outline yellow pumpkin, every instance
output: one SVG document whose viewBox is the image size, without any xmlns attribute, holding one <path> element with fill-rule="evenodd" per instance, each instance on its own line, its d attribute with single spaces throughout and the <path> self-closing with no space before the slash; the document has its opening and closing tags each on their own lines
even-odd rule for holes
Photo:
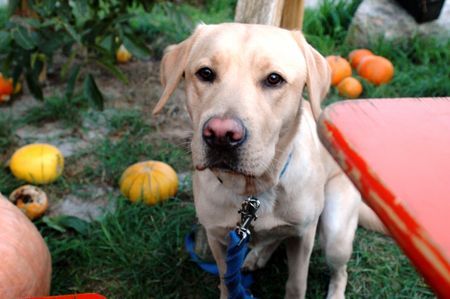
<svg viewBox="0 0 450 299">
<path fill-rule="evenodd" d="M 11 158 L 9 168 L 10 166 L 11 171 L 16 178 L 21 179 L 34 184 L 46 184 L 55 181 L 62 173 L 64 165 L 64 159 L 62 153 L 54 146 L 47 144 L 39 144 L 38 143 L 24 146 L 16 151 Z"/>
<path fill-rule="evenodd" d="M 120 63 L 125 63 L 131 60 L 132 56 L 132 54 L 127 50 L 123 44 L 121 44 L 116 53 L 116 60 Z"/>
<path fill-rule="evenodd" d="M 45 192 L 41 189 L 35 186 L 29 185 L 25 185 L 18 188 L 11 193 L 8 199 L 13 203 L 31 220 L 33 220 L 43 215 L 48 207 L 48 198 Z"/>
<path fill-rule="evenodd" d="M 145 202 L 147 204 L 153 205 L 157 203 L 168 199 L 176 194 L 178 187 L 178 178 L 176 172 L 172 167 L 165 163 L 157 161 L 145 161 L 134 164 L 125 170 L 121 177 L 119 184 L 122 194 L 132 202 L 141 201 Z"/>
</svg>

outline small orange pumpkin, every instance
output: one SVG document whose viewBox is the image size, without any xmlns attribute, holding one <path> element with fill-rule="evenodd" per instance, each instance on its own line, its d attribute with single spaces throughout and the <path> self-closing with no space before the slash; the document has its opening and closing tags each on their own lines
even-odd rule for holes
<svg viewBox="0 0 450 299">
<path fill-rule="evenodd" d="M 352 75 L 352 71 L 350 63 L 344 58 L 340 56 L 332 55 L 331 56 L 327 56 L 326 59 L 331 69 L 331 83 L 334 87 L 336 85 L 345 78 L 350 76 Z"/>
<path fill-rule="evenodd" d="M 381 56 L 372 55 L 374 56 L 367 56 L 362 59 L 357 69 L 358 75 L 372 83 L 376 85 L 387 83 L 393 78 L 394 72 L 394 67 L 392 63 L 387 59 Z"/>
<path fill-rule="evenodd" d="M 352 67 L 356 69 L 363 57 L 370 56 L 374 55 L 374 53 L 367 49 L 363 49 L 365 48 L 361 49 L 356 49 L 350 52 L 348 56 L 350 62 Z"/>
<path fill-rule="evenodd" d="M 4 101 L 8 101 L 10 99 L 10 95 L 12 94 L 14 90 L 13 85 L 13 81 L 11 78 L 7 79 L 8 78 L 4 78 L 2 74 L 0 74 L 0 102 Z"/>
<path fill-rule="evenodd" d="M 25 185 L 18 188 L 11 193 L 9 198 L 11 202 L 15 204 L 31 221 L 43 215 L 48 207 L 48 199 L 46 193 L 41 189 L 37 187 L 30 185 Z"/>
<path fill-rule="evenodd" d="M 123 44 L 121 44 L 116 53 L 116 60 L 120 63 L 125 63 L 131 60 L 132 56 L 132 54 L 127 50 Z"/>
<path fill-rule="evenodd" d="M 356 78 L 352 77 L 347 77 L 340 82 L 337 87 L 338 90 L 340 95 L 344 96 L 344 97 L 353 99 L 359 97 L 363 90 L 363 88 L 360 82 Z"/>
<path fill-rule="evenodd" d="M 168 199 L 176 194 L 178 187 L 178 178 L 174 169 L 167 164 L 159 161 L 145 161 L 134 164 L 126 169 L 122 175 L 119 183 L 122 194 L 132 202 L 141 201 L 145 202 L 146 204 L 153 205 L 157 203 Z"/>
</svg>

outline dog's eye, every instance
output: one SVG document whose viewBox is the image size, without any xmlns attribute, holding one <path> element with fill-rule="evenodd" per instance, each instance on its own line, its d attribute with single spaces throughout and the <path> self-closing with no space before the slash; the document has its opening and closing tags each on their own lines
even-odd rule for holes
<svg viewBox="0 0 450 299">
<path fill-rule="evenodd" d="M 270 73 L 266 78 L 264 82 L 265 85 L 269 87 L 275 87 L 280 85 L 285 82 L 285 81 L 282 76 L 276 73 Z"/>
<path fill-rule="evenodd" d="M 201 80 L 205 82 L 213 82 L 216 76 L 214 72 L 211 69 L 207 67 L 203 67 L 196 72 L 197 77 Z"/>
</svg>

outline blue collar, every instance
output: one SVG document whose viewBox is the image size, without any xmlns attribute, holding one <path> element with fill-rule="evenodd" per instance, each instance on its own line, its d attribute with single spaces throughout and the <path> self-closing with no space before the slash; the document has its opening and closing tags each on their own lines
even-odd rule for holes
<svg viewBox="0 0 450 299">
<path fill-rule="evenodd" d="M 291 151 L 288 156 L 286 163 L 284 165 L 279 177 L 279 179 L 281 179 L 285 173 L 289 165 L 292 158 L 293 152 L 294 151 Z"/>
</svg>

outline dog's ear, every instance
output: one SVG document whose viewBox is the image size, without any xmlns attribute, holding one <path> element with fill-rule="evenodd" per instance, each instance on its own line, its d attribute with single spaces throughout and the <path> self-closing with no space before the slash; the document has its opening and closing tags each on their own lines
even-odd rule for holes
<svg viewBox="0 0 450 299">
<path fill-rule="evenodd" d="M 325 58 L 307 42 L 303 35 L 300 31 L 292 31 L 293 35 L 304 55 L 307 69 L 307 74 L 306 83 L 310 104 L 311 102 L 312 111 L 315 119 L 318 120 L 321 112 L 321 102 L 325 97 L 329 90 L 331 78 L 331 73 L 330 68 Z"/>
<path fill-rule="evenodd" d="M 162 94 L 159 100 L 153 110 L 154 115 L 159 113 L 170 97 L 176 88 L 183 76 L 193 42 L 195 35 L 195 32 L 192 36 L 180 43 L 175 45 L 172 45 L 166 48 L 163 58 L 161 62 L 160 71 L 160 80 L 162 85 L 164 89 Z"/>
</svg>

